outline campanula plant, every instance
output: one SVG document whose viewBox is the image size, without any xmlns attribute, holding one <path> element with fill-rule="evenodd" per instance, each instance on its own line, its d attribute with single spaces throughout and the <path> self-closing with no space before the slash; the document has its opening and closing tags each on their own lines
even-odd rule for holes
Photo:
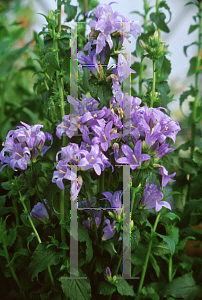
<svg viewBox="0 0 202 300">
<path fill-rule="evenodd" d="M 49 11 L 48 16 L 44 15 L 47 23 L 42 31 L 35 35 L 38 58 L 41 67 L 40 76 L 35 84 L 35 91 L 42 99 L 44 114 L 49 123 L 49 132 L 44 132 L 42 123 L 31 125 L 24 123 L 9 131 L 0 153 L 1 171 L 5 179 L 1 185 L 5 192 L 0 198 L 1 217 L 0 227 L 1 261 L 2 269 L 11 291 L 3 294 L 5 299 L 69 299 L 73 300 L 108 299 L 179 299 L 199 299 L 202 290 L 199 281 L 202 272 L 197 260 L 192 261 L 187 258 L 184 249 L 188 237 L 193 239 L 198 233 L 186 235 L 188 230 L 184 225 L 191 217 L 191 210 L 188 203 L 183 213 L 177 210 L 172 196 L 180 194 L 172 189 L 172 184 L 176 184 L 177 174 L 183 171 L 168 165 L 175 157 L 174 145 L 181 130 L 179 122 L 171 118 L 167 105 L 168 95 L 163 92 L 162 85 L 166 91 L 165 68 L 169 63 L 165 56 L 168 52 L 161 37 L 161 30 L 169 31 L 162 8 L 171 13 L 166 1 L 156 1 L 156 12 L 150 14 L 150 24 L 147 23 L 148 12 L 152 9 L 146 0 L 144 2 L 144 24 L 142 29 L 139 23 L 115 10 L 116 2 L 100 5 L 95 1 L 80 1 L 80 12 L 69 1 L 57 0 L 57 11 Z M 135 55 L 141 55 L 141 62 L 130 65 L 130 61 L 124 50 L 124 42 L 129 42 L 131 37 L 137 40 Z M 147 90 L 144 95 L 142 88 L 146 57 L 152 60 L 152 79 L 147 80 Z M 132 94 L 125 93 L 123 84 L 132 75 L 132 79 L 139 77 L 139 94 L 132 88 Z M 195 150 L 195 141 L 192 145 L 192 159 L 199 162 L 200 150 Z M 62 6 L 67 16 L 66 25 L 61 24 L 61 12 Z M 89 35 L 85 35 L 85 25 L 82 30 L 78 28 L 86 23 L 90 26 Z M 201 23 L 201 2 L 195 1 L 200 13 L 199 27 Z M 194 202 L 199 222 L 202 212 L 197 210 L 198 204 Z M 68 21 L 75 20 L 79 26 L 75 29 Z M 185 296 L 183 289 L 184 285 L 190 289 Z M 79 47 L 75 47 L 77 32 Z M 196 133 L 192 126 L 192 133 L 196 138 Z M 78 84 L 74 81 L 78 74 Z M 196 92 L 196 103 L 199 96 Z M 192 262 L 195 267 L 192 273 Z M 190 218 L 185 221 L 187 214 Z"/>
</svg>

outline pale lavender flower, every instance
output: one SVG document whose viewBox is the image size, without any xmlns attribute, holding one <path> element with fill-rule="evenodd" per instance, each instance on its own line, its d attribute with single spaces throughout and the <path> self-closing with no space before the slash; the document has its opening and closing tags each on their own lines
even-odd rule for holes
<svg viewBox="0 0 202 300">
<path fill-rule="evenodd" d="M 64 115 L 63 118 L 63 122 L 59 123 L 56 129 L 56 133 L 57 137 L 61 139 L 62 138 L 62 134 L 64 133 L 70 138 L 72 138 L 77 130 L 78 128 L 78 122 L 80 118 L 81 117 L 79 117 L 75 115 L 69 116 L 71 115 Z"/>
<path fill-rule="evenodd" d="M 141 197 L 139 205 L 142 206 L 144 206 L 145 209 L 150 209 L 155 208 L 156 213 L 157 212 L 161 210 L 163 206 L 171 210 L 171 207 L 169 203 L 165 201 L 161 201 L 163 198 L 163 194 L 160 189 L 160 188 L 156 187 L 158 186 L 154 184 L 153 183 L 149 185 L 149 182 L 147 182 L 144 192 L 143 196 Z"/>
<path fill-rule="evenodd" d="M 116 220 L 113 221 L 111 225 L 110 222 L 110 220 L 108 219 L 106 219 L 103 224 L 106 223 L 107 223 L 107 226 L 103 229 L 104 233 L 103 238 L 102 236 L 102 240 L 106 240 L 111 238 L 115 235 L 116 231 L 116 224 L 115 226 Z"/>
<path fill-rule="evenodd" d="M 112 193 L 111 193 L 107 191 L 102 193 L 105 197 L 106 198 L 102 198 L 99 200 L 105 200 L 107 199 L 110 203 L 112 208 L 116 208 L 116 213 L 117 217 L 119 217 L 121 213 L 121 212 L 122 203 L 121 202 L 122 190 L 118 190 L 120 191 L 116 191 L 113 196 Z"/>
<path fill-rule="evenodd" d="M 126 157 L 122 157 L 116 160 L 116 162 L 123 164 L 130 164 L 130 168 L 133 170 L 137 168 L 137 167 L 141 167 L 141 162 L 144 161 L 149 160 L 151 157 L 147 154 L 142 154 L 142 144 L 141 140 L 138 140 L 136 144 L 135 143 L 134 151 L 127 145 L 122 145 L 122 147 L 121 148 Z"/>
<path fill-rule="evenodd" d="M 37 203 L 39 204 L 35 205 L 30 214 L 30 217 L 34 218 L 42 222 L 44 222 L 49 219 L 49 215 L 43 203 Z M 43 199 L 49 210 L 50 208 L 47 203 L 47 200 L 45 199 Z"/>
<path fill-rule="evenodd" d="M 158 149 L 156 154 L 154 155 L 160 159 L 161 158 L 168 153 L 174 151 L 175 149 L 169 147 L 169 146 L 170 145 L 165 142 L 162 143 L 162 144 Z"/>
<path fill-rule="evenodd" d="M 91 51 L 89 48 L 88 53 L 90 55 L 86 56 L 83 51 L 79 51 L 77 55 L 77 58 L 80 63 L 84 66 L 88 68 L 92 73 L 97 74 L 98 71 L 99 73 L 99 68 L 97 60 L 97 54 L 98 54 L 95 49 Z"/>
<path fill-rule="evenodd" d="M 100 227 L 98 226 L 100 225 L 103 213 L 103 211 L 102 210 L 98 211 L 96 210 L 95 212 L 93 209 L 93 213 L 95 220 L 96 227 Z M 83 221 L 82 223 L 85 228 L 89 229 L 93 229 L 94 224 L 93 221 L 92 217 L 88 217 L 88 219 Z"/>
<path fill-rule="evenodd" d="M 56 167 L 57 171 L 54 171 L 52 181 L 54 183 L 56 183 L 59 188 L 64 190 L 65 188 L 64 189 L 63 179 L 74 180 L 76 180 L 77 177 L 75 173 L 71 171 L 70 166 L 68 164 L 68 160 L 66 161 L 60 160 L 57 165 Z"/>
<path fill-rule="evenodd" d="M 164 168 L 166 167 L 161 166 L 159 169 L 159 172 L 162 176 L 162 189 L 166 186 L 168 182 L 174 182 L 177 181 L 170 178 L 173 177 L 176 175 L 176 172 L 172 173 L 174 174 L 168 175 L 168 171 Z"/>
</svg>

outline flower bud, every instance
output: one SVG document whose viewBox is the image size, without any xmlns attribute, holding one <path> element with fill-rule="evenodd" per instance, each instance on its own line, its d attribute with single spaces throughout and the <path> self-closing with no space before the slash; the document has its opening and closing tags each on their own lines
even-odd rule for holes
<svg viewBox="0 0 202 300">
<path fill-rule="evenodd" d="M 44 144 L 44 141 L 42 139 L 38 144 L 38 148 L 41 150 Z"/>
<path fill-rule="evenodd" d="M 107 267 L 106 270 L 106 275 L 109 280 L 111 277 L 111 272 L 109 267 Z"/>
<path fill-rule="evenodd" d="M 153 153 L 158 150 L 159 146 L 159 142 L 157 141 L 151 146 L 150 151 L 150 153 Z"/>
<path fill-rule="evenodd" d="M 158 31 L 157 29 L 154 33 L 154 37 L 156 41 L 157 40 L 159 36 Z"/>
<path fill-rule="evenodd" d="M 35 162 L 38 154 L 38 151 L 35 146 L 32 151 L 32 158 L 33 162 Z"/>
<path fill-rule="evenodd" d="M 145 49 L 146 45 L 143 40 L 140 39 L 139 42 L 140 46 Z"/>
</svg>

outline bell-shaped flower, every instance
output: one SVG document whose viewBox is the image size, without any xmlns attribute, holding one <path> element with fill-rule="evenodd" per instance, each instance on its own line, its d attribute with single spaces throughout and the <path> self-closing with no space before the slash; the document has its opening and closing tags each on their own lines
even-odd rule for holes
<svg viewBox="0 0 202 300">
<path fill-rule="evenodd" d="M 149 160 L 151 157 L 147 154 L 142 154 L 142 144 L 141 140 L 138 140 L 136 144 L 135 143 L 134 151 L 127 145 L 122 145 L 122 147 L 121 148 L 126 157 L 122 157 L 117 159 L 116 162 L 123 164 L 130 164 L 130 168 L 133 170 L 137 168 L 137 167 L 141 167 L 141 162 L 144 161 Z"/>
<path fill-rule="evenodd" d="M 158 188 L 156 184 L 150 184 L 150 186 L 148 182 L 146 184 L 143 196 L 141 197 L 139 205 L 142 206 L 144 206 L 145 209 L 150 209 L 155 208 L 156 213 L 157 212 L 161 210 L 163 206 L 171 210 L 171 207 L 169 203 L 165 201 L 161 201 L 163 198 L 163 194 L 160 189 L 161 188 Z"/>
<path fill-rule="evenodd" d="M 103 211 L 101 210 L 99 211 L 95 210 L 97 211 L 93 211 L 93 213 L 95 221 L 96 227 L 98 227 L 100 225 L 103 213 Z M 83 221 L 83 223 L 82 223 L 85 228 L 89 229 L 93 229 L 94 224 L 93 221 L 92 217 L 88 217 L 88 219 Z"/>
<path fill-rule="evenodd" d="M 57 165 L 56 167 L 57 171 L 54 171 L 52 181 L 54 183 L 56 183 L 59 188 L 64 190 L 65 188 L 64 189 L 63 179 L 74 180 L 76 180 L 77 177 L 75 173 L 71 171 L 70 166 L 68 164 L 68 160 L 66 161 L 60 160 Z"/>
<path fill-rule="evenodd" d="M 99 200 L 103 200 L 107 199 L 110 202 L 111 206 L 111 207 L 116 209 L 116 214 L 119 219 L 120 213 L 121 215 L 121 211 L 122 203 L 121 202 L 122 190 L 118 190 L 120 191 L 116 191 L 113 196 L 112 193 L 111 193 L 107 191 L 102 193 L 105 197 L 106 198 L 102 198 Z"/>
<path fill-rule="evenodd" d="M 159 172 L 162 176 L 162 189 L 166 186 L 168 182 L 174 182 L 177 180 L 170 179 L 176 175 L 176 172 L 172 173 L 174 174 L 168 175 L 168 171 L 164 168 L 166 167 L 160 166 L 159 171 Z"/>
<path fill-rule="evenodd" d="M 73 115 L 64 115 L 63 118 L 63 122 L 59 123 L 56 129 L 56 133 L 57 137 L 61 139 L 62 138 L 62 134 L 64 133 L 70 138 L 72 138 L 77 130 L 78 128 L 78 122 L 80 118 L 79 116 Z"/>
<path fill-rule="evenodd" d="M 116 220 L 113 221 L 111 225 L 110 223 L 110 220 L 108 219 L 106 219 L 103 224 L 106 223 L 107 223 L 107 226 L 103 229 L 104 235 L 103 234 L 102 240 L 106 240 L 111 238 L 115 235 L 116 231 L 116 224 L 115 226 Z"/>
<path fill-rule="evenodd" d="M 43 203 L 40 202 L 36 205 L 35 205 L 30 214 L 30 217 L 34 218 L 42 222 L 44 222 L 49 219 L 49 215 Z M 47 200 L 45 199 L 43 199 L 45 203 L 46 204 L 48 209 L 50 209 L 50 208 L 47 203 Z"/>
</svg>

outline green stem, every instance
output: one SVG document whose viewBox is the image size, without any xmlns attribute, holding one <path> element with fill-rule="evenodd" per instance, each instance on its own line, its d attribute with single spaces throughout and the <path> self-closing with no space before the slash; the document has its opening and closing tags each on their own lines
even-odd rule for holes
<svg viewBox="0 0 202 300">
<path fill-rule="evenodd" d="M 169 283 L 172 282 L 172 255 L 170 255 L 169 260 L 169 266 L 168 273 Z"/>
<path fill-rule="evenodd" d="M 10 264 L 10 261 L 8 252 L 6 243 L 4 241 L 3 246 L 4 250 L 6 259 L 10 270 L 14 279 L 16 282 L 20 290 L 23 295 L 24 299 L 26 299 L 25 293 L 22 291 L 18 278 L 13 268 Z"/>
<path fill-rule="evenodd" d="M 24 202 L 24 198 L 22 196 L 20 191 L 19 190 L 20 200 L 24 208 L 24 213 L 27 214 L 28 218 L 29 221 L 36 235 L 37 239 L 40 245 L 41 242 L 42 244 L 42 242 L 33 222 L 29 214 L 26 206 Z M 50 266 L 49 265 L 47 266 L 48 270 L 52 285 L 54 286 L 54 281 L 51 270 Z"/>
<path fill-rule="evenodd" d="M 151 106 L 152 108 L 153 106 L 154 101 L 155 87 L 155 72 L 156 74 L 155 69 L 155 60 L 153 60 L 153 80 L 152 91 Z"/>
<path fill-rule="evenodd" d="M 132 218 L 133 209 L 135 197 L 135 189 L 134 189 L 131 194 L 131 220 Z"/>
<path fill-rule="evenodd" d="M 159 13 L 159 0 L 156 0 L 156 13 Z"/>
<path fill-rule="evenodd" d="M 121 255 L 119 259 L 117 267 L 114 274 L 116 277 L 121 263 L 122 261 L 122 252 L 121 250 Z M 119 246 L 119 249 L 118 251 L 119 253 L 122 247 L 122 241 Z"/>
<path fill-rule="evenodd" d="M 57 6 L 58 13 L 57 18 L 58 30 L 56 31 L 61 32 L 61 5 L 60 1 L 58 1 Z"/>
<path fill-rule="evenodd" d="M 141 293 L 144 281 L 144 280 L 146 273 L 148 263 L 150 255 L 152 245 L 153 235 L 153 234 L 156 230 L 157 224 L 158 224 L 161 213 L 162 212 L 159 212 L 156 218 L 153 229 L 153 232 L 151 232 L 150 239 L 148 247 L 147 253 L 143 267 L 143 269 L 139 285 L 136 299 L 134 300 L 139 300 L 140 298 Z"/>
<path fill-rule="evenodd" d="M 64 194 L 65 190 L 60 190 L 60 222 L 63 223 L 65 219 L 64 203 Z M 61 223 L 61 239 L 63 243 L 66 243 L 66 237 L 65 230 L 62 225 Z"/>
<path fill-rule="evenodd" d="M 144 58 L 142 56 L 141 58 L 140 68 L 139 83 L 139 94 L 141 97 L 142 93 L 142 83 L 143 69 L 144 63 L 143 62 Z"/>
<path fill-rule="evenodd" d="M 191 136 L 192 143 L 191 148 L 191 158 L 193 158 L 193 154 L 195 149 L 196 139 L 196 120 L 197 114 L 198 98 L 199 94 L 198 83 L 198 77 L 200 68 L 201 52 L 201 46 L 202 26 L 201 21 L 202 17 L 201 12 L 202 14 L 202 7 L 200 3 L 199 6 L 199 15 L 198 13 L 199 19 L 199 31 L 198 40 L 199 44 L 198 47 L 197 62 L 195 76 L 195 86 L 196 94 L 194 102 L 193 112 L 192 117 Z"/>
</svg>

